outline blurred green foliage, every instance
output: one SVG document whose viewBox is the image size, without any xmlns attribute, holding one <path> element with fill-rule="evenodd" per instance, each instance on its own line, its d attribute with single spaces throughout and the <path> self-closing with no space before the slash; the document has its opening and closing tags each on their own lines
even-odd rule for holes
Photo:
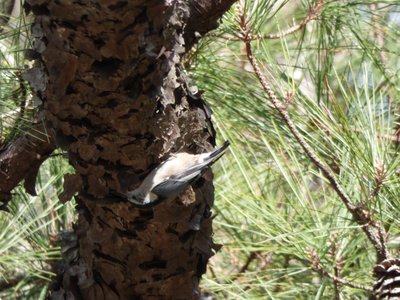
<svg viewBox="0 0 400 300">
<path fill-rule="evenodd" d="M 216 176 L 217 194 L 216 201 L 215 240 L 225 246 L 212 260 L 202 287 L 222 299 L 366 299 L 368 292 L 336 284 L 330 279 L 312 270 L 311 252 L 316 251 L 324 270 L 345 280 L 372 288 L 373 282 L 372 270 L 376 261 L 375 250 L 319 170 L 312 164 L 270 103 L 247 60 L 245 46 L 240 40 L 236 6 L 226 15 L 219 29 L 204 39 L 190 56 L 190 74 L 205 95 L 214 112 L 214 119 L 221 134 L 220 140 L 228 139 L 232 142 L 231 153 L 222 159 L 222 167 Z M 334 171 L 341 184 L 354 203 L 365 204 L 376 220 L 380 220 L 388 231 L 388 241 L 391 252 L 395 257 L 399 252 L 399 174 L 400 166 L 398 134 L 399 124 L 399 58 L 398 45 L 400 18 L 400 5 L 394 1 L 324 1 L 318 18 L 294 33 L 284 35 L 286 31 L 306 18 L 315 1 L 262 1 L 246 1 L 246 10 L 255 39 L 252 44 L 258 61 L 269 83 L 281 100 L 292 98 L 288 110 L 291 118 L 303 136 L 322 160 Z M 281 38 L 271 39 L 271 34 L 283 34 Z"/>
</svg>

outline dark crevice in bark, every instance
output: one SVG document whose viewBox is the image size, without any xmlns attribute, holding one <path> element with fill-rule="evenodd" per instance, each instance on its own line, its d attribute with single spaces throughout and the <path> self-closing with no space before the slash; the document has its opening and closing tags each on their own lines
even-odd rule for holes
<svg viewBox="0 0 400 300">
<path fill-rule="evenodd" d="M 111 263 L 118 264 L 122 266 L 124 266 L 124 263 L 121 261 L 110 255 L 102 253 L 98 250 L 96 248 L 93 252 L 93 254 L 97 257 L 105 260 L 110 262 Z M 102 246 L 98 244 L 100 248 Z"/>
<path fill-rule="evenodd" d="M 166 260 L 159 259 L 157 258 L 153 258 L 152 260 L 143 262 L 139 266 L 142 270 L 159 269 L 165 269 L 167 265 L 167 264 Z"/>
</svg>

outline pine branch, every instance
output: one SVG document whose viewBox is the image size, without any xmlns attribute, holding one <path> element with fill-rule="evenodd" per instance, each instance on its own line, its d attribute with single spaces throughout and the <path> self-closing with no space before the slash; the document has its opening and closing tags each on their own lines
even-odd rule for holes
<svg viewBox="0 0 400 300">
<path fill-rule="evenodd" d="M 363 206 L 357 206 L 352 201 L 336 178 L 332 171 L 317 155 L 309 144 L 305 140 L 296 127 L 289 115 L 287 108 L 290 99 L 288 98 L 282 103 L 278 98 L 261 71 L 257 61 L 254 56 L 251 44 L 252 39 L 251 28 L 249 21 L 245 13 L 243 1 L 240 1 L 238 20 L 241 32 L 241 36 L 242 40 L 245 44 L 247 57 L 262 87 L 273 106 L 289 129 L 293 136 L 315 166 L 322 172 L 329 182 L 331 186 L 352 215 L 357 224 L 359 224 L 366 235 L 376 250 L 378 263 L 390 257 L 386 243 L 386 234 L 381 224 L 373 219 L 370 212 Z"/>
<path fill-rule="evenodd" d="M 321 14 L 324 4 L 324 0 L 317 0 L 314 6 L 311 7 L 308 12 L 304 19 L 299 22 L 301 23 L 294 25 L 279 33 L 275 33 L 259 35 L 259 34 L 250 36 L 252 40 L 269 39 L 278 39 L 287 36 L 303 29 L 306 25 L 312 21 L 320 19 Z M 229 40 L 236 41 L 241 41 L 242 39 L 241 37 L 237 37 L 233 35 L 229 34 L 224 34 L 219 37 Z M 211 33 L 210 36 L 215 36 L 218 34 Z"/>
</svg>

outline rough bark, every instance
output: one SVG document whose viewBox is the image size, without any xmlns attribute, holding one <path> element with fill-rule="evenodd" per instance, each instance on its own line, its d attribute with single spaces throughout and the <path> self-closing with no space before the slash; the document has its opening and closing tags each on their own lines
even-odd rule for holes
<svg viewBox="0 0 400 300">
<path fill-rule="evenodd" d="M 212 240 L 212 224 L 210 211 L 213 201 L 213 188 L 210 176 L 199 181 L 178 198 L 148 209 L 136 209 L 126 202 L 112 198 L 111 193 L 135 188 L 149 171 L 173 152 L 184 151 L 198 153 L 212 149 L 215 133 L 211 123 L 209 110 L 202 101 L 200 93 L 190 86 L 179 65 L 182 56 L 202 34 L 216 27 L 218 19 L 233 1 L 75 1 L 28 0 L 26 5 L 36 16 L 33 26 L 35 67 L 31 71 L 31 84 L 36 94 L 44 104 L 46 118 L 54 133 L 57 144 L 67 150 L 70 163 L 74 166 L 76 174 L 67 176 L 63 198 L 65 202 L 76 190 L 79 217 L 73 234 L 66 237 L 63 242 L 64 266 L 53 289 L 52 298 L 57 299 L 154 299 L 195 299 L 199 297 L 198 285 L 207 263 L 216 248 Z"/>
</svg>

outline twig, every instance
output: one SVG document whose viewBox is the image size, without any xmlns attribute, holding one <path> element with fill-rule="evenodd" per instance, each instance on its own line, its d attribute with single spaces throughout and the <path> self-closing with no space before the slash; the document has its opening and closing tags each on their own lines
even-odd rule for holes
<svg viewBox="0 0 400 300">
<path fill-rule="evenodd" d="M 239 11 L 238 21 L 239 21 L 242 39 L 246 46 L 247 56 L 250 63 L 257 77 L 273 106 L 278 112 L 296 140 L 316 167 L 322 172 L 329 182 L 331 186 L 335 191 L 355 220 L 361 227 L 373 245 L 377 253 L 377 261 L 378 263 L 390 257 L 388 252 L 386 243 L 385 232 L 380 223 L 373 220 L 369 211 L 362 206 L 356 206 L 351 200 L 337 180 L 334 174 L 330 169 L 316 154 L 297 129 L 289 115 L 286 107 L 277 97 L 271 87 L 267 82 L 259 67 L 258 63 L 254 56 L 251 44 L 251 28 L 244 11 L 243 1 L 240 1 L 241 5 Z"/>
<path fill-rule="evenodd" d="M 298 31 L 302 29 L 310 22 L 319 18 L 324 4 L 324 0 L 317 0 L 314 6 L 310 8 L 305 18 L 298 24 L 293 26 L 282 32 L 275 34 L 258 35 L 253 38 L 257 39 L 278 39 L 291 34 Z"/>
<path fill-rule="evenodd" d="M 323 276 L 325 276 L 331 279 L 336 283 L 354 288 L 364 290 L 369 292 L 373 292 L 373 289 L 369 287 L 364 285 L 351 282 L 336 276 L 330 273 L 324 269 L 316 252 L 314 249 L 313 249 L 308 252 L 308 254 L 311 264 L 311 268 Z"/>
<path fill-rule="evenodd" d="M 247 259 L 245 263 L 240 269 L 238 273 L 241 274 L 247 271 L 248 268 L 251 262 L 256 258 L 259 253 L 258 251 L 254 251 L 252 252 L 251 252 Z"/>
<path fill-rule="evenodd" d="M 330 235 L 329 240 L 329 248 L 328 253 L 331 257 L 334 264 L 333 269 L 334 267 L 334 275 L 338 278 L 340 278 L 340 274 L 342 263 L 340 257 L 339 259 L 337 258 L 338 250 L 337 244 L 338 236 L 337 232 L 334 232 Z M 336 281 L 334 281 L 334 288 L 335 300 L 340 300 L 340 284 Z"/>
<path fill-rule="evenodd" d="M 375 183 L 373 188 L 368 197 L 368 200 L 371 200 L 376 197 L 379 193 L 383 185 L 383 182 L 385 178 L 385 170 L 384 163 L 382 162 L 378 162 L 376 168 L 375 179 Z"/>
<path fill-rule="evenodd" d="M 237 274 L 232 276 L 232 280 L 235 280 L 239 278 L 241 274 L 245 273 L 248 270 L 249 266 L 253 260 L 257 258 L 257 257 L 260 252 L 258 251 L 252 251 L 248 257 L 247 258 L 245 262 L 242 266 L 237 273 Z"/>
<path fill-rule="evenodd" d="M 217 276 L 217 275 L 212 265 L 212 263 L 211 265 L 209 262 L 208 267 L 212 276 L 218 284 L 221 284 L 221 282 Z"/>
<path fill-rule="evenodd" d="M 257 269 L 264 269 L 268 266 L 271 261 L 273 256 L 273 252 L 266 253 L 266 255 L 262 256 L 262 252 L 258 251 L 252 251 L 248 257 L 244 264 L 239 270 L 237 273 L 232 276 L 232 281 L 239 279 L 241 275 L 245 273 L 248 269 L 251 262 L 257 258 L 261 261 L 261 262 L 262 263 L 257 265 Z M 251 285 L 247 284 L 242 287 L 244 291 L 245 291 L 251 288 Z"/>
<path fill-rule="evenodd" d="M 340 285 L 335 279 L 334 281 L 334 286 L 335 300 L 340 300 Z M 339 278 L 339 270 L 336 264 L 335 263 L 334 270 L 334 276 L 337 278 Z"/>
</svg>

